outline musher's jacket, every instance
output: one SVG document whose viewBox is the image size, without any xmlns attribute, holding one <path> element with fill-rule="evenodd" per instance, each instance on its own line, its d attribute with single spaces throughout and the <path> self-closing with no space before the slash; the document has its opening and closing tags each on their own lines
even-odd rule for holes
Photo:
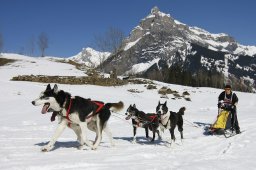
<svg viewBox="0 0 256 170">
<path fill-rule="evenodd" d="M 233 105 L 238 102 L 238 98 L 236 94 L 232 92 L 228 95 L 229 94 L 224 93 L 226 92 L 224 91 L 219 95 L 218 100 L 219 101 L 223 100 L 225 103 L 229 103 Z"/>
</svg>

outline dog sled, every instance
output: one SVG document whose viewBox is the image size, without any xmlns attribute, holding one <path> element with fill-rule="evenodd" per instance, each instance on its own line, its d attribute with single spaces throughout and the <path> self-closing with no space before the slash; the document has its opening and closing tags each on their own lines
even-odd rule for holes
<svg viewBox="0 0 256 170">
<path fill-rule="evenodd" d="M 223 135 L 227 138 L 231 137 L 237 134 L 234 128 L 235 115 L 233 119 L 232 117 L 231 110 L 233 109 L 231 105 L 225 103 L 221 103 L 220 106 L 218 115 L 215 122 L 209 127 L 206 128 L 206 130 L 207 134 L 212 135 Z"/>
</svg>

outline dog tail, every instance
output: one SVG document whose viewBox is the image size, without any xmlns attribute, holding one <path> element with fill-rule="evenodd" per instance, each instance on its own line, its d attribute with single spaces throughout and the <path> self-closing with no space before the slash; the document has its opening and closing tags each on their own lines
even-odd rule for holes
<svg viewBox="0 0 256 170">
<path fill-rule="evenodd" d="M 108 109 L 112 111 L 117 112 L 123 109 L 124 105 L 122 101 L 117 102 L 119 103 L 106 103 L 105 105 Z"/>
<path fill-rule="evenodd" d="M 183 115 L 184 115 L 186 108 L 185 107 L 181 107 L 178 112 L 178 114 Z"/>
</svg>

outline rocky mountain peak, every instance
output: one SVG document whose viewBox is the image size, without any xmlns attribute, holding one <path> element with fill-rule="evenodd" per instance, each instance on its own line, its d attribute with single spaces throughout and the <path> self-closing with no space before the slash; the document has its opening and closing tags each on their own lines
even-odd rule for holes
<svg viewBox="0 0 256 170">
<path fill-rule="evenodd" d="M 244 46 L 235 41 L 233 37 L 223 33 L 213 34 L 201 28 L 195 27 L 191 27 L 176 20 L 169 15 L 160 11 L 158 7 L 154 7 L 148 15 L 140 21 L 140 22 L 131 32 L 129 36 L 123 42 L 121 47 L 116 54 L 112 54 L 108 60 L 104 63 L 105 71 L 108 72 L 115 68 L 118 74 L 144 74 L 145 72 L 151 75 L 156 73 L 153 71 L 167 69 L 177 64 L 179 64 L 183 69 L 188 71 L 195 75 L 198 69 L 209 71 L 222 73 L 225 72 L 234 75 L 239 79 L 245 77 L 252 83 L 255 78 L 255 64 L 256 46 Z M 228 54 L 228 62 L 224 62 L 225 58 Z"/>
<path fill-rule="evenodd" d="M 156 6 L 151 9 L 151 14 L 155 15 L 159 12 L 159 8 Z"/>
<path fill-rule="evenodd" d="M 86 47 L 88 48 L 83 48 L 81 52 L 76 55 L 69 58 L 67 59 L 70 59 L 76 62 L 84 64 L 85 66 L 90 68 L 94 68 L 98 66 L 110 56 L 110 53 L 108 52 L 100 52 L 93 49 L 94 48 Z"/>
<path fill-rule="evenodd" d="M 177 25 L 174 19 L 168 14 L 166 14 L 160 11 L 158 7 L 155 6 L 155 7 L 151 9 L 151 13 L 146 17 L 140 21 L 139 25 L 134 28 L 131 32 L 129 36 L 124 42 L 122 47 L 125 48 L 125 44 L 132 42 L 138 41 L 140 38 L 151 35 L 154 36 L 154 34 L 162 33 L 166 33 L 164 32 L 174 35 L 172 36 L 177 35 L 181 36 L 180 31 L 180 30 L 185 29 L 187 29 L 188 28 L 184 25 Z"/>
<path fill-rule="evenodd" d="M 150 29 L 154 31 L 154 28 L 160 28 L 158 27 L 170 29 L 174 27 L 175 27 L 176 23 L 175 23 L 173 18 L 168 14 L 166 14 L 160 11 L 158 7 L 155 6 L 155 7 L 151 9 L 151 13 L 145 18 L 144 18 L 140 24 L 141 27 L 145 29 Z"/>
</svg>

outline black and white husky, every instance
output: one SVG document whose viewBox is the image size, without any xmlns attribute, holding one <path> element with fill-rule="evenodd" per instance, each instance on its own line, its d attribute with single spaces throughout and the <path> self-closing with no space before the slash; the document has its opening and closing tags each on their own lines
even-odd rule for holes
<svg viewBox="0 0 256 170">
<path fill-rule="evenodd" d="M 178 112 L 168 111 L 167 102 L 166 102 L 162 104 L 159 102 L 157 107 L 156 108 L 156 112 L 158 115 L 160 120 L 160 124 L 159 125 L 162 132 L 165 130 L 163 129 L 167 129 L 170 131 L 171 135 L 171 138 L 174 142 L 176 138 L 175 139 L 174 131 L 176 127 L 177 126 L 178 126 L 178 130 L 180 133 L 181 139 L 183 139 L 183 116 L 186 109 L 185 107 L 181 107 Z"/>
<path fill-rule="evenodd" d="M 161 138 L 158 128 L 159 126 L 159 120 L 157 115 L 153 113 L 144 113 L 144 112 L 137 109 L 135 103 L 133 106 L 131 105 L 127 108 L 126 115 L 127 115 L 126 120 L 128 120 L 131 118 L 132 118 L 133 132 L 133 139 L 132 143 L 136 143 L 136 139 L 137 129 L 138 127 L 145 128 L 146 138 L 149 138 L 148 133 L 148 129 L 152 131 L 153 133 L 153 137 L 151 141 L 152 142 L 154 142 L 155 138 L 155 133 L 157 133 L 159 138 Z"/>
<path fill-rule="evenodd" d="M 94 101 L 77 96 L 72 97 L 71 94 L 62 90 L 58 90 L 56 83 L 52 89 L 49 83 L 46 90 L 41 93 L 38 99 L 32 101 L 32 104 L 36 106 L 43 105 L 42 112 L 44 114 L 47 112 L 58 112 L 59 122 L 58 126 L 53 136 L 47 145 L 42 148 L 42 151 L 49 151 L 53 148 L 55 143 L 58 138 L 62 133 L 67 126 L 74 130 L 77 136 L 77 139 L 80 144 L 80 148 L 82 149 L 84 144 L 88 146 L 93 149 L 96 149 L 101 141 L 102 137 L 102 131 L 105 131 L 109 137 L 112 145 L 112 136 L 107 125 L 108 120 L 111 114 L 110 110 L 115 111 L 121 110 L 123 107 L 123 102 L 115 103 L 108 103 L 104 104 L 103 102 Z M 95 144 L 91 144 L 87 138 L 86 132 L 89 129 L 96 132 L 96 137 L 94 143 Z"/>
</svg>

